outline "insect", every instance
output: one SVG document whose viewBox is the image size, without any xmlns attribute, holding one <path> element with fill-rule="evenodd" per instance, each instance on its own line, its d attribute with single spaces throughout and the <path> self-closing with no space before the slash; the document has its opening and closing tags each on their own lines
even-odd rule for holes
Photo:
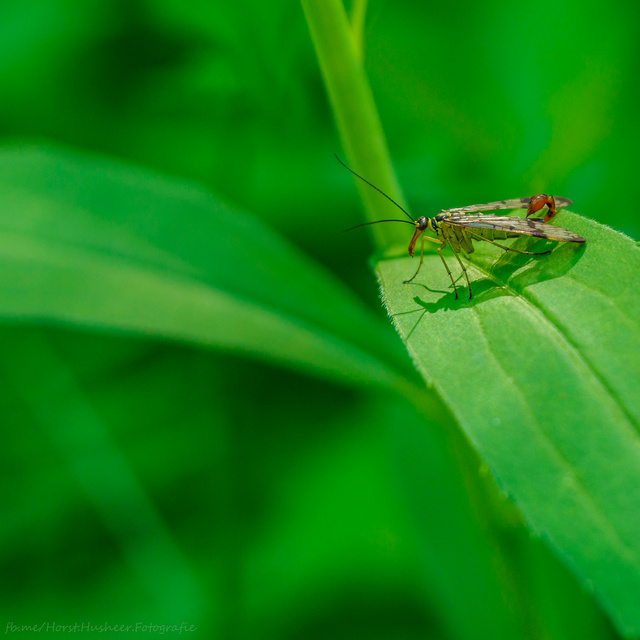
<svg viewBox="0 0 640 640">
<path fill-rule="evenodd" d="M 565 229 L 545 224 L 557 214 L 557 208 L 568 206 L 573 202 L 568 199 L 540 194 L 532 197 L 518 198 L 443 210 L 436 216 L 429 218 L 422 216 L 414 221 L 408 212 L 386 194 L 337 159 L 352 173 L 382 194 L 406 214 L 409 220 L 383 220 L 356 225 L 347 231 L 363 226 L 385 222 L 399 222 L 413 225 L 415 229 L 408 246 L 409 256 L 414 257 L 416 241 L 421 237 L 420 261 L 417 269 L 413 276 L 403 282 L 410 283 L 416 278 L 423 263 L 424 244 L 425 240 L 438 244 L 437 251 L 451 280 L 457 300 L 458 293 L 455 281 L 441 251 L 447 244 L 451 247 L 466 279 L 470 300 L 472 296 L 472 290 L 466 268 L 460 258 L 459 253 L 467 255 L 474 252 L 473 241 L 486 241 L 504 250 L 529 255 L 542 255 L 551 253 L 551 250 L 540 252 L 524 251 L 500 244 L 494 241 L 523 236 L 531 236 L 559 242 L 585 243 L 584 238 Z M 474 215 L 480 212 L 515 208 L 527 208 L 527 218 L 492 215 Z M 529 216 L 545 207 L 549 208 L 543 218 L 529 218 Z M 426 231 L 434 232 L 436 239 L 422 234 Z"/>
</svg>

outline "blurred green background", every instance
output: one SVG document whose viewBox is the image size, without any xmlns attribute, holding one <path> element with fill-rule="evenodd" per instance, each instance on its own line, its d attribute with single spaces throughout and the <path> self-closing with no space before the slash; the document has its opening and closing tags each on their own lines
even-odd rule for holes
<svg viewBox="0 0 640 640">
<path fill-rule="evenodd" d="M 616 636 L 599 609 L 540 540 L 530 538 L 517 513 L 491 483 L 443 407 L 430 423 L 401 401 L 323 381 L 267 362 L 151 340 L 13 323 L 0 331 L 3 425 L 2 614 L 7 622 L 194 624 L 206 638 L 603 638 Z M 332 156 L 341 150 L 301 7 L 296 1 L 238 2 L 28 0 L 4 2 L 0 11 L 0 134 L 5 144 L 44 142 L 121 159 L 202 184 L 238 209 L 252 212 L 347 283 L 382 318 L 375 282 L 366 262 L 371 248 L 366 233 L 344 236 L 340 230 L 363 220 L 352 180 Z M 548 192 L 573 198 L 574 210 L 638 238 L 640 222 L 633 204 L 638 136 L 638 5 L 630 1 L 505 3 L 499 2 L 424 3 L 370 1 L 364 35 L 366 66 L 400 182 L 415 215 L 432 215 L 442 208 Z M 493 498 L 478 511 L 475 493 Z"/>
</svg>

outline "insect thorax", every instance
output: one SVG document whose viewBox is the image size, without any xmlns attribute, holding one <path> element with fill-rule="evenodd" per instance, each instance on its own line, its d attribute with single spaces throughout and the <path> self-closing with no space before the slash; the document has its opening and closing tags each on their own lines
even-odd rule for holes
<svg viewBox="0 0 640 640">
<path fill-rule="evenodd" d="M 434 217 L 426 219 L 426 223 L 425 227 L 428 228 L 438 235 L 440 234 L 441 230 L 438 224 L 446 219 L 447 215 L 441 213 Z M 418 222 L 420 222 L 420 218 Z"/>
</svg>

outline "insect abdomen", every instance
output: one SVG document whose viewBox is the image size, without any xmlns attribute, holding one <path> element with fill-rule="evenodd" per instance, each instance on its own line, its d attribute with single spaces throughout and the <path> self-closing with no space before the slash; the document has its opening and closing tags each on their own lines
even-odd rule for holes
<svg viewBox="0 0 640 640">
<path fill-rule="evenodd" d="M 468 254 L 474 253 L 474 248 L 472 242 L 472 238 L 468 235 L 463 228 L 446 224 L 446 222 L 441 222 L 438 235 L 452 247 L 453 251 L 457 253 L 461 250 Z"/>
</svg>

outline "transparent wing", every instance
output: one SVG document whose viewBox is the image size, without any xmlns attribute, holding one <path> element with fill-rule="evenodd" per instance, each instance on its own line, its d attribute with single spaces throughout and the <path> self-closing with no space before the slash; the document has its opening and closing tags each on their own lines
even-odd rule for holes
<svg viewBox="0 0 640 640">
<path fill-rule="evenodd" d="M 561 242 L 572 242 L 581 243 L 586 242 L 584 238 L 568 230 L 546 223 L 540 218 L 525 218 L 489 215 L 455 214 L 446 217 L 440 224 L 447 224 L 461 228 L 498 230 L 519 235 L 523 235 L 543 238 Z"/>
<path fill-rule="evenodd" d="M 527 208 L 533 196 L 531 197 L 517 198 L 486 203 L 470 205 L 464 207 L 454 208 L 443 210 L 443 213 L 450 213 L 455 214 L 510 209 Z M 572 201 L 566 198 L 554 196 L 556 208 L 566 207 L 571 205 Z"/>
</svg>

